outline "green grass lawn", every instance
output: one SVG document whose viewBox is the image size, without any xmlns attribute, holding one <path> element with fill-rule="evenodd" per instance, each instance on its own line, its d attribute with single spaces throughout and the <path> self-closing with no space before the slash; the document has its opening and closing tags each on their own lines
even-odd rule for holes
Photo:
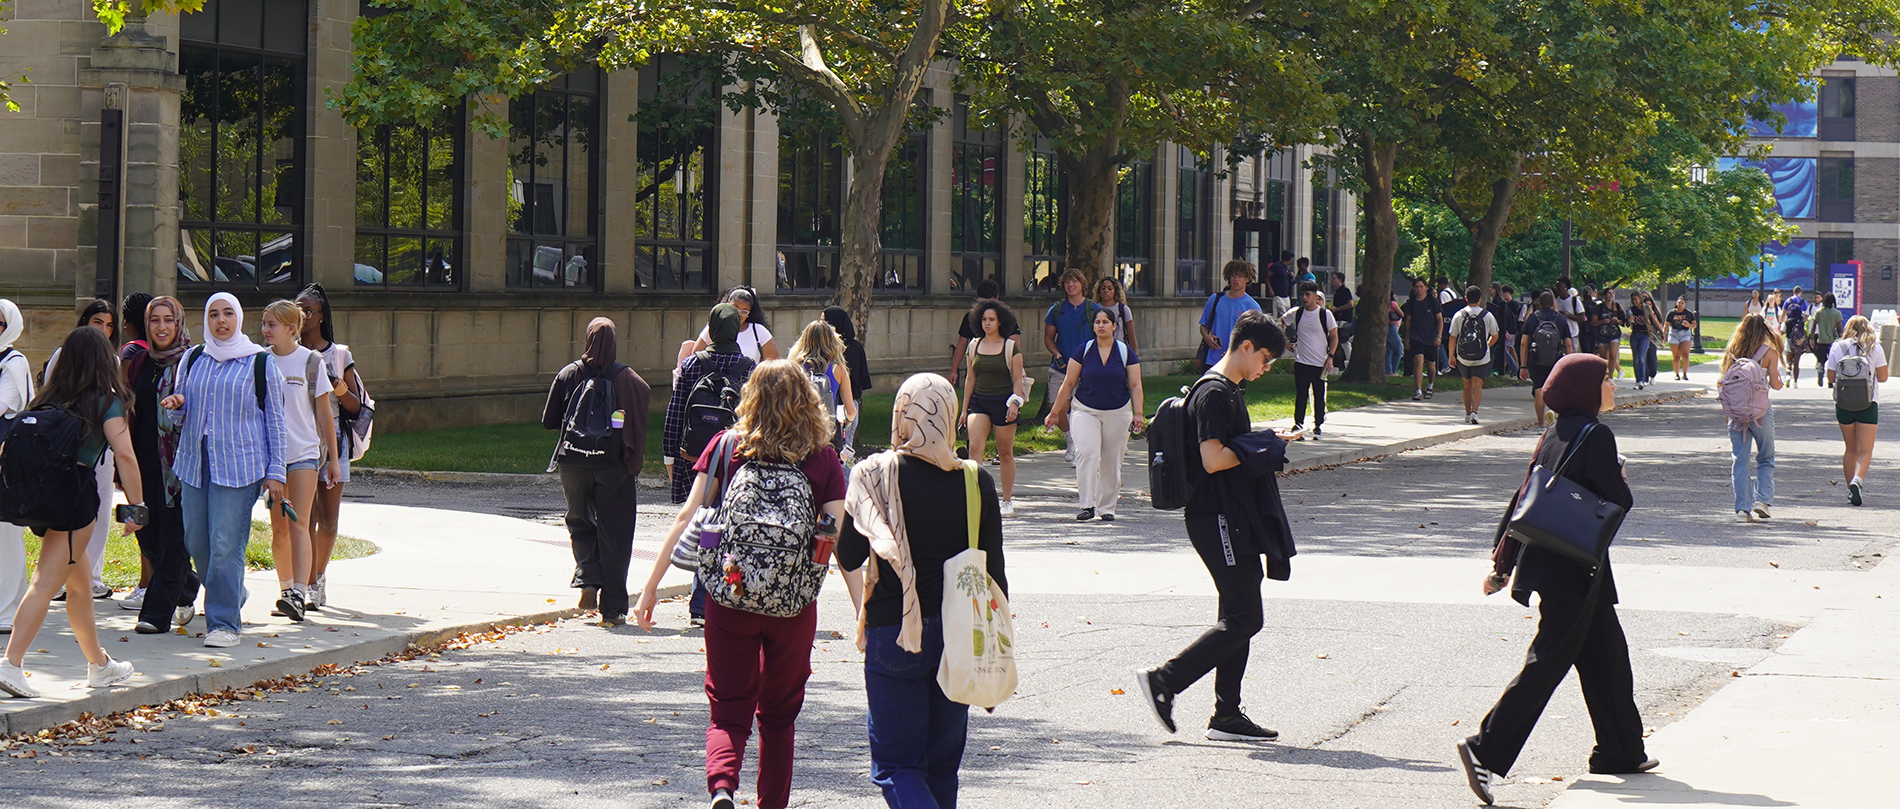
<svg viewBox="0 0 1900 809">
<path fill-rule="evenodd" d="M 106 583 L 118 590 L 136 586 L 140 575 L 140 554 L 135 536 L 125 534 L 122 526 L 115 524 L 109 533 L 103 577 Z M 273 568 L 271 549 L 271 529 L 267 523 L 253 520 L 251 524 L 251 534 L 246 550 L 247 569 L 258 570 Z M 377 553 L 379 548 L 368 541 L 340 535 L 333 551 L 333 560 L 356 559 Z M 28 531 L 25 536 L 29 569 L 36 565 L 41 545 L 39 537 Z"/>
</svg>

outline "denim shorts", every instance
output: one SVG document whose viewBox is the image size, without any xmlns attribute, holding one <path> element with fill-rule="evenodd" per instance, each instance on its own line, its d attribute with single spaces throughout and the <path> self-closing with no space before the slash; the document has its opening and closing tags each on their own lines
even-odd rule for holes
<svg viewBox="0 0 1900 809">
<path fill-rule="evenodd" d="M 297 471 L 301 470 L 316 471 L 320 468 L 320 459 L 309 459 L 286 463 L 286 471 Z"/>
<path fill-rule="evenodd" d="M 1671 328 L 1669 332 L 1668 340 L 1671 345 L 1675 345 L 1689 343 L 1693 343 L 1693 334 L 1692 330 L 1686 329 L 1677 329 Z"/>
</svg>

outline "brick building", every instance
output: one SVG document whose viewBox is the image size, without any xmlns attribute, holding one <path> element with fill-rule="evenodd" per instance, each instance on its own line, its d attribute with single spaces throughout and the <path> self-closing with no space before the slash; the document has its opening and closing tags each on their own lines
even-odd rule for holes
<svg viewBox="0 0 1900 809">
<path fill-rule="evenodd" d="M 192 307 L 215 291 L 232 291 L 253 307 L 316 280 L 331 291 L 339 340 L 351 344 L 388 429 L 521 419 L 536 415 L 550 375 L 576 355 L 586 321 L 605 314 L 621 324 L 623 360 L 661 381 L 680 341 L 694 334 L 719 290 L 746 283 L 758 289 L 783 344 L 824 305 L 838 262 L 837 237 L 849 162 L 820 139 L 789 137 L 769 114 L 718 112 L 687 138 L 658 139 L 629 119 L 669 67 L 665 59 L 640 71 L 578 71 L 522 97 L 481 102 L 513 128 L 504 140 L 473 132 L 463 110 L 406 125 L 356 130 L 325 102 L 348 79 L 352 22 L 372 9 L 357 0 L 208 0 L 200 13 L 151 16 L 108 38 L 84 0 L 13 0 L 0 39 L 0 76 L 31 72 L 13 91 L 22 111 L 0 114 L 0 291 L 29 313 L 24 347 L 37 364 L 71 326 L 75 300 L 91 297 L 102 267 L 122 269 L 121 291 L 175 292 Z M 901 149 L 887 184 L 880 288 L 865 343 L 878 375 L 943 369 L 977 278 L 996 277 L 1013 306 L 1040 311 L 1050 299 L 1037 280 L 1060 267 L 1062 181 L 1052 153 L 1023 147 L 1007 132 L 971 127 L 946 64 L 927 81 L 927 101 L 951 113 Z M 1200 306 L 1222 261 L 1292 249 L 1322 269 L 1353 270 L 1355 201 L 1300 167 L 1310 147 L 1251 161 L 1223 179 L 1171 146 L 1128 165 L 1118 193 L 1113 271 L 1133 288 L 1141 345 L 1155 372 L 1191 354 Z M 123 247 L 100 255 L 101 123 L 108 109 L 124 110 Z"/>
</svg>

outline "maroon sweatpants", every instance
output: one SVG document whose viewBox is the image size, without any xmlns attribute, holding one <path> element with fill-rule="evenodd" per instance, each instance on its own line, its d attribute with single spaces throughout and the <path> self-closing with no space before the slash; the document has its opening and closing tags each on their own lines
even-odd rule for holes
<svg viewBox="0 0 1900 809">
<path fill-rule="evenodd" d="M 711 707 L 706 746 L 706 766 L 709 792 L 723 788 L 737 793 L 741 765 L 756 713 L 761 741 L 755 805 L 761 809 L 783 809 L 789 800 L 794 752 L 795 721 L 802 708 L 816 626 L 815 602 L 796 617 L 778 618 L 731 609 L 708 600 L 704 636 L 707 661 L 706 690 Z"/>
</svg>

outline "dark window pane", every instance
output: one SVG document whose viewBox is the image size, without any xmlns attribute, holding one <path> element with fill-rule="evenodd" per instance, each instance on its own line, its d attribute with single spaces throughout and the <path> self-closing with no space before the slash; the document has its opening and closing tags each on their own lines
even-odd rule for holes
<svg viewBox="0 0 1900 809">
<path fill-rule="evenodd" d="M 383 252 L 385 238 L 378 235 L 359 235 L 356 239 L 354 279 L 358 285 L 382 285 L 386 279 L 384 268 L 386 264 Z"/>
<path fill-rule="evenodd" d="M 517 287 L 526 287 L 532 285 L 533 275 L 533 267 L 532 260 L 534 248 L 531 241 L 520 239 L 509 239 L 507 243 L 507 285 Z"/>
<path fill-rule="evenodd" d="M 427 210 L 425 226 L 431 229 L 447 230 L 455 228 L 455 179 L 458 175 L 456 162 L 459 125 L 451 114 L 428 131 L 426 188 Z"/>
<path fill-rule="evenodd" d="M 219 0 L 206 0 L 200 11 L 180 15 L 180 39 L 186 41 L 204 42 L 208 43 L 216 41 L 216 31 Z"/>
<path fill-rule="evenodd" d="M 216 200 L 217 220 L 231 222 L 258 222 L 260 156 L 258 111 L 261 103 L 259 80 L 260 61 L 257 56 L 226 52 L 219 57 L 216 177 L 218 186 Z M 226 8 L 237 4 L 227 3 Z"/>
<path fill-rule="evenodd" d="M 216 128 L 217 86 L 216 52 L 210 49 L 185 46 L 180 48 L 180 69 L 185 81 L 185 89 L 181 97 L 179 160 L 179 189 L 182 206 L 181 217 L 187 220 L 213 220 L 214 170 L 218 152 Z"/>
<path fill-rule="evenodd" d="M 297 93 L 297 66 L 287 61 L 266 58 L 262 67 L 262 153 L 261 197 L 263 221 L 272 224 L 294 224 L 302 218 L 296 214 L 302 207 L 302 174 L 298 159 L 300 127 Z"/>
<path fill-rule="evenodd" d="M 219 231 L 216 235 L 217 248 L 214 259 L 213 280 L 219 282 L 241 283 L 247 285 L 255 284 L 258 278 L 257 267 L 257 233 L 250 231 Z"/>
<path fill-rule="evenodd" d="M 262 0 L 223 0 L 218 5 L 219 21 L 218 43 L 240 47 L 261 48 L 262 14 Z"/>
<path fill-rule="evenodd" d="M 387 283 L 393 286 L 398 285 L 420 284 L 423 279 L 423 239 L 411 237 L 391 237 L 388 241 L 388 262 L 386 272 Z"/>
<path fill-rule="evenodd" d="M 381 128 L 359 128 L 357 132 L 356 224 L 360 227 L 382 227 L 385 221 L 384 179 L 386 170 L 383 133 Z"/>
<path fill-rule="evenodd" d="M 566 178 L 567 164 L 566 97 L 548 92 L 536 93 L 535 133 L 536 137 L 535 158 L 536 170 L 535 183 L 532 189 L 534 214 L 531 221 L 532 233 L 543 235 L 563 235 L 565 216 L 559 204 L 564 196 L 561 188 Z"/>
<path fill-rule="evenodd" d="M 301 54 L 306 52 L 309 24 L 304 0 L 265 0 L 264 48 L 274 51 Z"/>
<path fill-rule="evenodd" d="M 564 128 L 566 136 L 566 151 L 564 219 L 562 234 L 574 236 L 594 236 L 594 219 L 596 212 L 592 167 L 595 126 L 597 104 L 594 99 L 584 96 L 570 96 Z M 593 71 L 582 71 L 591 76 Z"/>
<path fill-rule="evenodd" d="M 533 196 L 529 191 L 535 179 L 536 160 L 535 95 L 530 95 L 510 101 L 510 189 L 509 207 L 511 230 L 517 233 L 530 233 L 533 213 Z"/>
<path fill-rule="evenodd" d="M 213 281 L 215 276 L 215 264 L 216 248 L 214 231 L 207 229 L 182 229 L 178 264 L 179 281 L 188 283 Z"/>
<path fill-rule="evenodd" d="M 294 235 L 290 233 L 265 231 L 259 234 L 259 250 L 255 264 L 259 282 L 266 284 L 287 284 L 295 282 L 298 254 Z"/>
<path fill-rule="evenodd" d="M 424 268 L 424 282 L 433 285 L 452 285 L 457 283 L 457 277 L 455 263 L 458 259 L 457 242 L 451 239 L 428 239 L 425 243 Z"/>
<path fill-rule="evenodd" d="M 388 227 L 403 229 L 419 229 L 425 227 L 425 215 L 423 203 L 423 182 L 425 171 L 425 130 L 415 126 L 392 126 L 387 129 L 389 197 Z"/>
</svg>

